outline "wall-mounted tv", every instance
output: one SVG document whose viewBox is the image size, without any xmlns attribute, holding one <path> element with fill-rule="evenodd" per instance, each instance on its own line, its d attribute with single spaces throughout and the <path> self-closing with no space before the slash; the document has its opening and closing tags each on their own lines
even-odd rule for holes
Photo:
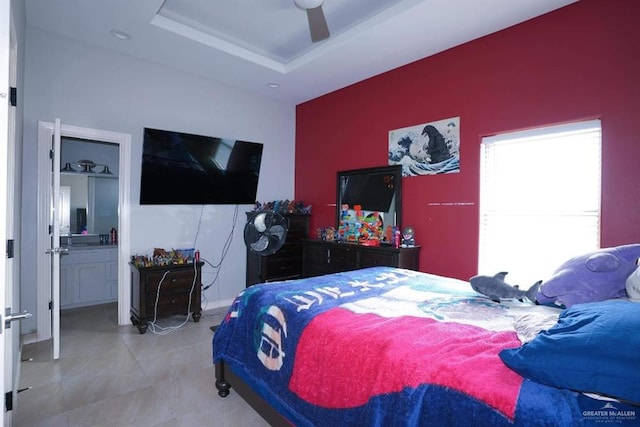
<svg viewBox="0 0 640 427">
<path fill-rule="evenodd" d="M 140 205 L 193 204 L 255 204 L 263 148 L 263 144 L 259 143 L 205 136 L 148 128 L 144 128 L 140 197 Z"/>
</svg>

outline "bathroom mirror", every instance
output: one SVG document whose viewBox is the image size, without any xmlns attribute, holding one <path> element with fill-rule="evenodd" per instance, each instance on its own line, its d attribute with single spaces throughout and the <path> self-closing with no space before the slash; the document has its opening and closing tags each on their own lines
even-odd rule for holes
<svg viewBox="0 0 640 427">
<path fill-rule="evenodd" d="M 113 227 L 118 228 L 119 148 L 117 144 L 67 137 L 63 137 L 61 141 L 60 164 L 61 162 L 60 181 L 62 193 L 68 192 L 68 201 L 60 204 L 64 209 L 61 216 L 66 220 L 60 224 L 61 234 L 102 234 L 108 234 Z"/>
<path fill-rule="evenodd" d="M 68 188 L 68 196 L 68 203 L 63 203 L 63 217 L 68 217 L 68 230 L 64 226 L 60 229 L 75 234 L 98 234 L 108 234 L 112 227 L 118 227 L 118 178 L 91 176 L 76 174 L 67 174 L 61 173 L 60 180 L 61 189 Z"/>
</svg>

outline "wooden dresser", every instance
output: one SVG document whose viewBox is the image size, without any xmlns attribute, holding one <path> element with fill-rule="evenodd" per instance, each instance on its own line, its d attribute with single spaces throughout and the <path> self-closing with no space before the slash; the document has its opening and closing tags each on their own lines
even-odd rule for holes
<svg viewBox="0 0 640 427">
<path fill-rule="evenodd" d="M 303 240 L 303 276 L 308 277 L 357 269 L 376 266 L 389 266 L 415 270 L 419 270 L 419 260 L 420 246 L 396 249 L 390 246 L 366 246 L 353 243 L 340 243 L 318 240 Z"/>
<path fill-rule="evenodd" d="M 201 268 L 204 263 L 198 261 L 194 270 L 194 264 L 174 265 L 146 267 L 140 267 L 130 264 L 131 276 L 131 306 L 130 313 L 132 322 L 142 335 L 146 332 L 149 322 L 153 321 L 154 317 L 159 318 L 175 315 L 187 315 L 189 308 L 189 297 L 191 293 L 191 304 L 190 309 L 194 322 L 198 322 L 201 316 Z M 156 298 L 158 300 L 156 312 Z"/>
<path fill-rule="evenodd" d="M 254 253 L 247 249 L 246 282 L 247 287 L 257 283 L 300 278 L 302 274 L 302 240 L 308 237 L 308 231 L 310 214 L 298 214 L 292 213 L 290 214 L 282 214 L 287 222 L 287 235 L 286 240 L 282 247 L 274 254 L 266 256 L 262 256 Z M 248 212 L 247 217 L 251 216 L 254 212 Z"/>
</svg>

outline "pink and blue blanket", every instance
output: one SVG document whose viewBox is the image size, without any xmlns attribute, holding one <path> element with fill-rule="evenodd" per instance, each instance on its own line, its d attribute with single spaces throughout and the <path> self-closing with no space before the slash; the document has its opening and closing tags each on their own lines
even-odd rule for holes
<svg viewBox="0 0 640 427">
<path fill-rule="evenodd" d="M 538 311 L 555 318 L 561 310 L 517 302 L 498 304 L 473 291 L 467 282 L 418 272 L 387 267 L 377 267 L 299 280 L 253 285 L 238 296 L 214 336 L 213 363 L 222 361 L 295 426 L 354 426 L 483 425 L 500 426 L 581 425 L 583 418 L 577 392 L 547 386 L 525 379 L 507 367 L 498 356 L 503 349 L 520 347 L 523 337 L 518 327 Z"/>
</svg>

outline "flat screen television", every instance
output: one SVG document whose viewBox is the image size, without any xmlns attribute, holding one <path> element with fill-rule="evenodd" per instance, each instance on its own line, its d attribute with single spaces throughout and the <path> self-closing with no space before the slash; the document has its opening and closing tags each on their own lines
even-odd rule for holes
<svg viewBox="0 0 640 427">
<path fill-rule="evenodd" d="M 251 142 L 148 128 L 144 128 L 142 164 L 141 171 L 140 205 L 195 204 L 255 204 L 263 148 L 263 144 Z"/>
</svg>

